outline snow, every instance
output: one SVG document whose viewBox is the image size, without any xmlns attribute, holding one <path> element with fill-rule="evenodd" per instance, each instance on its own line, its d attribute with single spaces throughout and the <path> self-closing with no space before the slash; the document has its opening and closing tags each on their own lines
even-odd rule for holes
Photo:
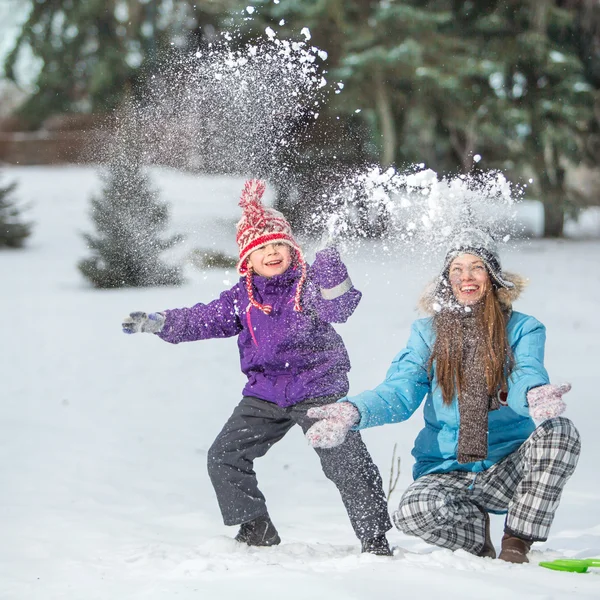
<svg viewBox="0 0 600 600">
<path fill-rule="evenodd" d="M 205 465 L 206 452 L 239 399 L 243 382 L 234 339 L 171 346 L 150 335 L 124 336 L 120 329 L 121 318 L 134 309 L 151 311 L 211 300 L 224 288 L 223 280 L 235 280 L 235 272 L 186 270 L 188 282 L 180 288 L 97 291 L 88 287 L 74 266 L 87 252 L 80 232 L 92 230 L 88 197 L 101 186 L 93 167 L 4 167 L 2 182 L 17 180 L 19 197 L 31 206 L 27 214 L 36 226 L 26 250 L 0 252 L 2 336 L 2 435 L 0 439 L 0 532 L 0 599 L 5 600 L 81 600 L 181 598 L 355 600 L 390 597 L 501 599 L 600 598 L 600 573 L 572 574 L 545 570 L 534 564 L 543 559 L 600 556 L 600 535 L 597 422 L 600 417 L 598 363 L 600 269 L 600 240 L 515 241 L 504 255 L 505 268 L 531 277 L 531 284 L 516 308 L 533 314 L 548 326 L 547 366 L 554 382 L 571 381 L 567 415 L 579 426 L 584 449 L 577 471 L 568 484 L 548 542 L 536 545 L 530 565 L 514 565 L 442 550 L 392 530 L 388 536 L 396 551 L 392 559 L 361 554 L 336 491 L 323 475 L 315 456 L 297 427 L 256 465 L 260 483 L 283 541 L 279 547 L 260 549 L 244 548 L 232 540 L 237 528 L 223 526 Z M 421 288 L 434 273 L 423 268 L 418 249 L 402 246 L 394 255 L 374 242 L 346 252 L 352 279 L 365 296 L 354 317 L 340 328 L 352 358 L 351 389 L 356 393 L 377 384 L 407 338 Z M 193 247 L 213 247 L 233 253 L 241 179 L 187 175 L 155 168 L 153 179 L 172 206 L 172 230 L 189 236 L 172 258 L 183 259 Z M 392 511 L 410 479 L 412 443 L 423 422 L 420 413 L 405 423 L 368 430 L 363 434 L 387 486 L 394 444 L 401 459 L 401 476 L 389 502 Z M 498 547 L 503 518 L 492 515 L 492 534 Z"/>
</svg>

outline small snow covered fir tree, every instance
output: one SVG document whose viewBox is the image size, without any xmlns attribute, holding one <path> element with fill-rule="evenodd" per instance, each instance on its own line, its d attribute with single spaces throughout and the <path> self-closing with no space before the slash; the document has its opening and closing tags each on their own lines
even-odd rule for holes
<svg viewBox="0 0 600 600">
<path fill-rule="evenodd" d="M 137 287 L 180 284 L 182 279 L 179 267 L 167 265 L 160 258 L 160 254 L 180 241 L 179 235 L 161 239 L 160 234 L 166 229 L 168 222 L 168 206 L 160 201 L 158 192 L 154 189 L 141 163 L 139 151 L 129 148 L 117 151 L 109 163 L 107 171 L 103 176 L 104 184 L 101 196 L 92 198 L 92 208 L 91 215 L 97 230 L 97 235 L 83 234 L 93 255 L 79 262 L 79 270 L 97 288 Z"/>
<path fill-rule="evenodd" d="M 12 198 L 12 194 L 17 186 L 15 182 L 4 187 L 0 187 L 0 247 L 19 248 L 23 246 L 25 239 L 31 234 L 31 225 L 27 223 L 22 222 L 20 216 L 20 211 L 16 203 Z"/>
</svg>

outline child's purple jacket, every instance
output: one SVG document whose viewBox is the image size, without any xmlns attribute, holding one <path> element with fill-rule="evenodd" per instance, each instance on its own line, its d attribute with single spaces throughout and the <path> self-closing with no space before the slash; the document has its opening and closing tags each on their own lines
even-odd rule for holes
<svg viewBox="0 0 600 600">
<path fill-rule="evenodd" d="M 318 252 L 302 291 L 302 312 L 294 312 L 294 296 L 301 274 L 299 270 L 291 268 L 281 275 L 268 279 L 254 274 L 253 280 L 255 297 L 258 302 L 271 305 L 273 309 L 270 316 L 251 306 L 243 277 L 232 289 L 223 292 L 219 298 L 207 304 L 197 304 L 193 307 L 163 311 L 166 317 L 163 329 L 157 335 L 167 342 L 176 343 L 238 335 L 238 343 L 242 372 L 249 378 L 242 395 L 255 397 L 287 407 L 309 398 L 346 395 L 349 388 L 347 373 L 350 369 L 350 361 L 342 339 L 330 323 L 344 323 L 354 311 L 360 301 L 361 293 L 352 286 L 346 268 L 335 249 L 329 248 Z"/>
</svg>

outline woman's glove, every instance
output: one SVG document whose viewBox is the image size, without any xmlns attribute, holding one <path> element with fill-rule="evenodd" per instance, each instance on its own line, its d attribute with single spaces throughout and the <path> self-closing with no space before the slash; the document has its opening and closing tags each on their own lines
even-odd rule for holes
<svg viewBox="0 0 600 600">
<path fill-rule="evenodd" d="M 530 415 L 535 421 L 541 421 L 558 416 L 564 412 L 566 405 L 562 399 L 563 395 L 570 391 L 571 387 L 571 383 L 565 383 L 560 385 L 547 384 L 531 389 L 527 394 L 527 399 L 529 407 Z"/>
<path fill-rule="evenodd" d="M 360 414 L 357 408 L 351 402 L 340 402 L 318 407 L 313 407 L 307 411 L 308 418 L 321 419 L 311 426 L 306 433 L 306 437 L 311 446 L 315 448 L 332 448 L 342 444 L 351 428 L 360 421 Z"/>
<path fill-rule="evenodd" d="M 162 313 L 152 313 L 148 314 L 139 311 L 130 313 L 129 316 L 125 317 L 122 323 L 122 329 L 124 333 L 131 334 L 140 332 L 153 333 L 157 333 L 161 331 L 164 325 L 166 318 Z"/>
</svg>

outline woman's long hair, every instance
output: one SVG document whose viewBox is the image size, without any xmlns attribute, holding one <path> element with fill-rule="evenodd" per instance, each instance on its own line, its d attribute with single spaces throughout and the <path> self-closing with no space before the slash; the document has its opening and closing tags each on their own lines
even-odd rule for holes
<svg viewBox="0 0 600 600">
<path fill-rule="evenodd" d="M 480 337 L 478 360 L 482 360 L 488 394 L 492 396 L 499 392 L 507 393 L 507 379 L 513 367 L 513 360 L 507 338 L 506 327 L 509 316 L 500 303 L 493 286 L 489 285 L 482 299 L 474 308 L 474 313 L 471 318 L 476 319 L 475 328 L 471 331 Z M 444 403 L 451 404 L 455 391 L 459 396 L 464 388 L 464 369 L 470 365 L 463 365 L 464 328 L 463 321 L 465 317 L 464 310 L 453 308 L 445 308 L 434 316 L 435 343 L 429 362 L 429 371 L 435 363 L 435 378 L 441 389 Z"/>
</svg>

